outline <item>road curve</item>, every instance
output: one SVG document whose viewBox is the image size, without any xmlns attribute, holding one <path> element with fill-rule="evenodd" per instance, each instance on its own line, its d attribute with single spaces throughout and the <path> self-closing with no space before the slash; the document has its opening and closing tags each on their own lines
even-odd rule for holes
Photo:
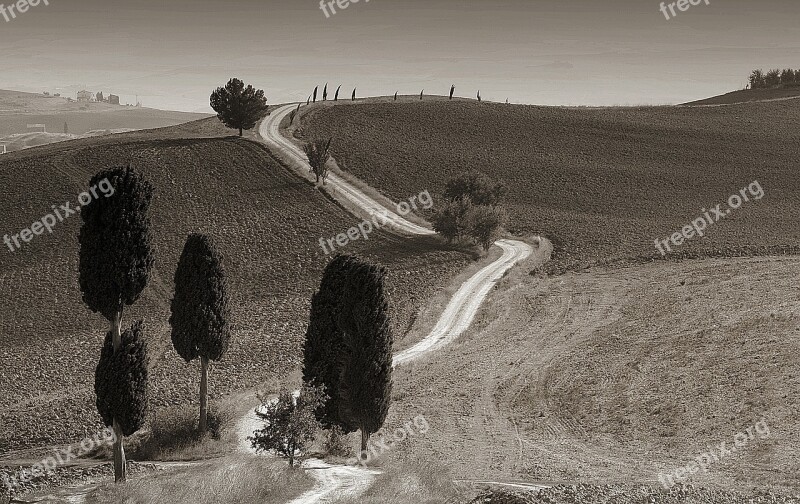
<svg viewBox="0 0 800 504">
<path fill-rule="evenodd" d="M 326 188 L 331 195 L 349 208 L 354 210 L 358 209 L 365 218 L 380 215 L 397 234 L 414 235 L 435 235 L 432 229 L 420 226 L 404 218 L 363 193 L 334 173 L 330 173 L 325 184 Z M 259 126 L 259 133 L 263 140 L 273 153 L 282 158 L 300 176 L 308 180 L 314 181 L 307 159 L 301 148 L 280 133 L 280 124 L 297 106 L 287 105 L 274 110 Z"/>
<path fill-rule="evenodd" d="M 395 367 L 418 360 L 450 344 L 468 329 L 481 305 L 491 290 L 509 269 L 532 254 L 534 249 L 525 242 L 503 239 L 495 243 L 503 250 L 501 257 L 484 267 L 463 284 L 453 296 L 437 323 L 429 335 L 412 347 L 395 354 L 393 361 Z M 314 504 L 341 497 L 356 497 L 368 489 L 376 475 L 381 472 L 359 467 L 328 464 L 318 459 L 309 459 L 302 464 L 317 481 L 315 488 L 295 499 L 289 504 Z M 326 186 L 333 197 L 350 208 L 358 210 L 365 215 L 382 215 L 390 222 L 394 233 L 406 235 L 434 235 L 434 231 L 411 222 L 377 202 L 332 172 L 328 177 Z M 284 118 L 296 109 L 296 105 L 286 105 L 275 110 L 260 124 L 259 133 L 268 147 L 302 177 L 314 181 L 304 153 L 299 147 L 280 133 L 280 125 Z M 251 450 L 246 437 L 259 427 L 259 419 L 252 412 L 239 426 L 242 450 Z"/>
</svg>

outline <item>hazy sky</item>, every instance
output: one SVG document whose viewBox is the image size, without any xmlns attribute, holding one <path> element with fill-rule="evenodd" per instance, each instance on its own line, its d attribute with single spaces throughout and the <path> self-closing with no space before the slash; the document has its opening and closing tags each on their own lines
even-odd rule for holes
<svg viewBox="0 0 800 504">
<path fill-rule="evenodd" d="M 418 94 L 424 86 L 426 93 L 446 94 L 451 83 L 456 83 L 458 95 L 473 97 L 479 87 L 485 99 L 540 104 L 588 105 L 677 103 L 742 88 L 751 68 L 800 67 L 800 0 L 709 0 L 667 21 L 654 0 L 363 0 L 327 18 L 315 0 L 49 0 L 7 22 L 0 16 L 0 88 L 39 91 L 61 88 L 72 95 L 78 88 L 115 93 L 132 102 L 137 93 L 146 106 L 191 111 L 208 109 L 208 95 L 234 75 L 265 90 L 270 103 L 304 100 L 316 84 L 342 84 L 347 97 L 357 84 L 360 95 Z"/>
</svg>

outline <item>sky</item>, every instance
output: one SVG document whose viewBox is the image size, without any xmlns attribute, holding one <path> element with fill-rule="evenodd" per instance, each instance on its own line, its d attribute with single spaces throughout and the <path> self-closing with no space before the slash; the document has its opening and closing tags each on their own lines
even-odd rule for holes
<svg viewBox="0 0 800 504">
<path fill-rule="evenodd" d="M 485 100 L 551 105 L 628 105 L 681 103 L 743 88 L 752 68 L 800 68 L 800 0 L 709 0 L 667 19 L 656 0 L 361 0 L 326 17 L 317 0 L 48 0 L 7 21 L 0 14 L 0 88 L 36 92 L 48 91 L 70 96 L 80 89 L 121 95 L 123 102 L 134 102 L 136 94 L 145 106 L 184 111 L 209 111 L 209 94 L 233 76 L 264 90 L 271 104 L 305 100 L 316 84 L 341 85 L 346 97 L 357 87 L 359 96 L 430 93 L 446 94 L 454 83 L 460 96 L 474 97 L 479 89 Z"/>
</svg>

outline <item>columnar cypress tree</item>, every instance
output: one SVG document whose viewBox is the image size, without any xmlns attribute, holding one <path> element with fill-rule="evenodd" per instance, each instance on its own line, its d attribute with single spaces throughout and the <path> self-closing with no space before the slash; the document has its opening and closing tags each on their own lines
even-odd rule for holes
<svg viewBox="0 0 800 504">
<path fill-rule="evenodd" d="M 79 281 L 85 303 L 89 309 L 104 316 L 110 323 L 110 340 L 115 354 L 126 352 L 121 327 L 124 306 L 133 304 L 140 296 L 147 283 L 154 261 L 150 228 L 149 209 L 154 189 L 144 178 L 129 167 L 101 171 L 90 180 L 90 187 L 109 184 L 114 191 L 108 191 L 109 196 L 95 199 L 81 209 L 83 224 L 80 232 Z M 124 481 L 126 469 L 123 443 L 124 429 L 121 423 L 127 419 L 115 418 L 111 422 L 115 432 L 114 457 L 115 477 L 116 481 Z M 111 379 L 109 373 L 103 373 L 99 376 Z"/>
<path fill-rule="evenodd" d="M 318 86 L 317 85 L 314 89 L 313 94 L 313 102 L 316 103 L 317 99 L 318 90 Z"/>
<path fill-rule="evenodd" d="M 342 308 L 338 318 L 338 326 L 343 341 L 342 368 L 339 395 L 340 416 L 352 427 L 360 429 L 362 435 L 361 452 L 365 451 L 370 436 L 381 428 L 387 416 L 391 401 L 392 379 L 392 352 L 393 342 L 388 313 L 388 299 L 384 287 L 385 269 L 356 260 L 348 272 L 342 294 Z"/>
<path fill-rule="evenodd" d="M 209 237 L 201 234 L 193 234 L 188 237 L 175 274 L 175 295 L 172 301 L 170 323 L 172 327 L 172 342 L 177 353 L 188 362 L 200 356 L 201 366 L 200 407 L 199 431 L 203 434 L 207 429 L 208 368 L 210 360 L 217 361 L 221 359 L 228 349 L 230 338 L 230 312 L 225 271 L 222 262 L 222 257 Z"/>
<path fill-rule="evenodd" d="M 143 335 L 143 321 L 138 321 L 121 335 L 121 346 L 115 350 L 112 332 L 107 333 L 96 370 L 95 379 L 96 405 L 105 425 L 115 427 L 115 436 L 121 436 L 116 430 L 118 426 L 123 436 L 130 436 L 140 429 L 145 422 L 148 402 L 147 385 L 149 359 Z"/>
<path fill-rule="evenodd" d="M 324 87 L 323 94 L 323 101 L 327 101 L 328 93 L 327 88 L 328 90 L 328 84 L 326 83 Z"/>
<path fill-rule="evenodd" d="M 341 85 L 339 85 L 336 90 L 334 100 L 335 102 L 338 101 L 339 94 L 341 87 Z"/>
<path fill-rule="evenodd" d="M 352 264 L 352 257 L 338 255 L 325 268 L 319 289 L 312 297 L 310 319 L 304 344 L 303 381 L 307 386 L 319 385 L 329 397 L 323 408 L 318 411 L 318 418 L 326 428 L 339 425 L 346 433 L 355 431 L 339 415 L 339 398 L 338 393 L 341 374 L 340 356 L 344 345 L 336 321 L 341 308 L 341 289 L 346 275 Z"/>
<path fill-rule="evenodd" d="M 353 90 L 351 100 L 354 101 L 356 100 L 356 92 L 357 88 L 353 88 L 355 89 Z"/>
<path fill-rule="evenodd" d="M 326 268 L 319 290 L 312 299 L 311 317 L 305 341 L 303 379 L 306 384 L 322 385 L 330 399 L 319 413 L 324 426 L 339 426 L 347 433 L 362 429 L 362 451 L 371 434 L 378 431 L 385 421 L 391 398 L 392 352 L 393 339 L 390 329 L 387 298 L 384 287 L 385 270 L 349 256 L 336 256 Z"/>
</svg>

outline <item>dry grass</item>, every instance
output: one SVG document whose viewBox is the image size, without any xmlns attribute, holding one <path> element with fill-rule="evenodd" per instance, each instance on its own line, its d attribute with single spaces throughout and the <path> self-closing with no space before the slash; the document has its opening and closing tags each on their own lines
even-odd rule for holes
<svg viewBox="0 0 800 504">
<path fill-rule="evenodd" d="M 179 504 L 247 504 L 269 502 L 286 502 L 312 488 L 313 482 L 302 470 L 289 470 L 284 462 L 247 456 L 226 458 L 207 463 L 175 468 L 130 479 L 127 484 L 119 486 L 106 484 L 88 496 L 86 503 L 123 502 L 129 504 L 162 503 Z"/>
</svg>

